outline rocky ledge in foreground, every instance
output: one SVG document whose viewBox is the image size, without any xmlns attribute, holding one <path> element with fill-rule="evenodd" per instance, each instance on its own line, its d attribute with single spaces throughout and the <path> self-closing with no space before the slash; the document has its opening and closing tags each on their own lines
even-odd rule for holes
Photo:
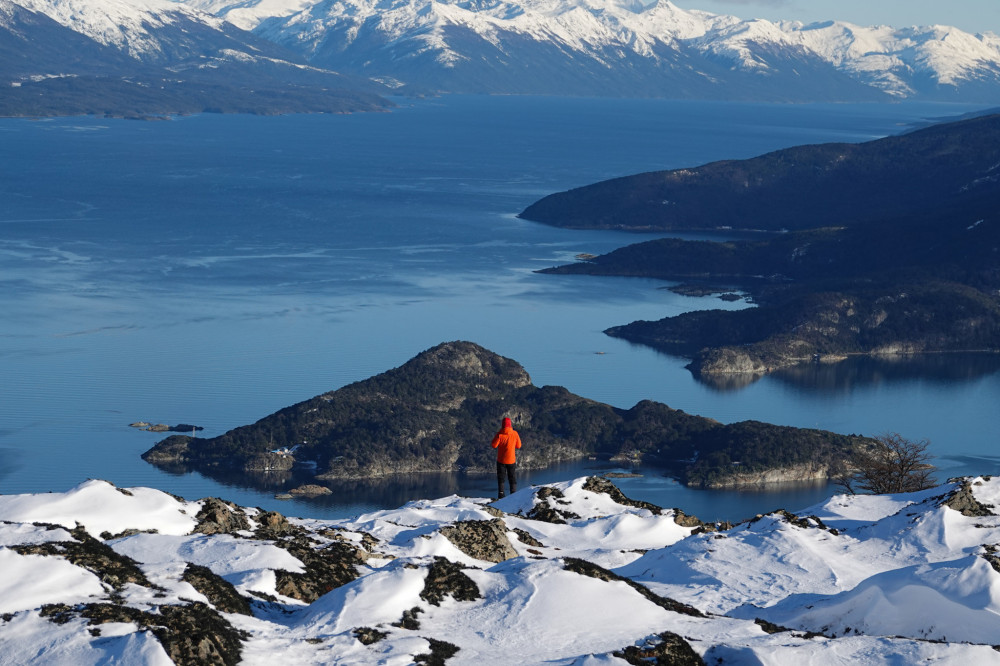
<svg viewBox="0 0 1000 666">
<path fill-rule="evenodd" d="M 0 664 L 116 664 L 131 666 L 272 664 L 277 653 L 286 666 L 321 663 L 582 664 L 850 663 L 865 666 L 890 662 L 996 663 L 995 641 L 999 628 L 1000 479 L 966 478 L 915 494 L 837 496 L 796 513 L 780 509 L 733 525 L 706 524 L 682 512 L 628 499 L 608 481 L 594 477 L 524 489 L 500 501 L 452 496 L 342 520 L 297 519 L 212 498 L 192 502 L 150 488 L 122 488 L 91 480 L 67 492 L 0 497 Z"/>
<path fill-rule="evenodd" d="M 160 465 L 183 465 L 207 475 L 241 473 L 246 483 L 263 483 L 257 473 L 264 470 L 289 470 L 298 465 L 315 472 L 316 481 L 382 477 L 403 473 L 464 470 L 493 473 L 496 457 L 488 445 L 503 416 L 511 416 L 526 443 L 519 456 L 519 466 L 538 469 L 558 461 L 592 456 L 664 464 L 688 484 L 708 486 L 733 485 L 734 472 L 759 474 L 746 483 L 758 485 L 762 473 L 807 467 L 814 471 L 814 478 L 825 478 L 836 473 L 851 450 L 866 438 L 748 421 L 727 425 L 646 400 L 626 410 L 577 396 L 559 386 L 534 387 L 526 370 L 516 362 L 469 342 L 451 342 L 429 349 L 398 368 L 305 401 L 215 438 L 170 436 L 142 455 L 147 462 Z"/>
</svg>

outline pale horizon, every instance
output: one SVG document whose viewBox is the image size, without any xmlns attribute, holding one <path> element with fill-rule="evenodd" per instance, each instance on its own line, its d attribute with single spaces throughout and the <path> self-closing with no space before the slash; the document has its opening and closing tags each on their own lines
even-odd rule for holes
<svg viewBox="0 0 1000 666">
<path fill-rule="evenodd" d="M 695 9 L 745 18 L 761 18 L 771 20 L 796 20 L 808 23 L 831 20 L 843 21 L 865 26 L 876 25 L 888 25 L 899 28 L 913 26 L 944 25 L 953 26 L 970 33 L 992 32 L 1000 35 L 1000 3 L 995 0 L 956 0 L 946 3 L 935 0 L 881 0 L 875 3 L 868 0 L 670 0 L 681 9 Z"/>
</svg>

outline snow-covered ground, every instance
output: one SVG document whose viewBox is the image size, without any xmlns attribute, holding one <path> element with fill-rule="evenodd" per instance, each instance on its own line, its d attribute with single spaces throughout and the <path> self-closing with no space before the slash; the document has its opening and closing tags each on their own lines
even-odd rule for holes
<svg viewBox="0 0 1000 666">
<path fill-rule="evenodd" d="M 640 663 L 637 648 L 666 651 L 713 664 L 771 664 L 1000 663 L 1000 561 L 992 553 L 1000 543 L 1000 479 L 967 479 L 917 494 L 890 496 L 839 496 L 795 514 L 777 511 L 726 529 L 700 524 L 672 511 L 629 502 L 604 480 L 584 479 L 525 489 L 500 501 L 452 496 L 336 521 L 300 520 L 211 500 L 187 501 L 147 488 L 119 489 L 103 481 L 89 481 L 65 493 L 0 497 L 0 664 L 167 664 L 171 663 L 394 664 L 613 664 Z"/>
</svg>

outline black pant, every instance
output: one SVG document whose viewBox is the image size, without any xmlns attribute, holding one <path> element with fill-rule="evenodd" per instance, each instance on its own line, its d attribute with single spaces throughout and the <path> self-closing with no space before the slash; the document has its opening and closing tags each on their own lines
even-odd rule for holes
<svg viewBox="0 0 1000 666">
<path fill-rule="evenodd" d="M 516 463 L 506 464 L 497 462 L 498 497 L 504 497 L 505 476 L 509 483 L 511 495 L 515 492 L 517 488 L 515 472 Z"/>
</svg>

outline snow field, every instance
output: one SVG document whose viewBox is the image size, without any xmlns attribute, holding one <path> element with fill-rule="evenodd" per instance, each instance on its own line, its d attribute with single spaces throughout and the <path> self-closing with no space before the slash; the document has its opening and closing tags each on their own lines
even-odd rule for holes
<svg viewBox="0 0 1000 666">
<path fill-rule="evenodd" d="M 235 629 L 243 631 L 241 664 L 272 664 L 277 653 L 285 664 L 408 664 L 446 643 L 458 648 L 447 664 L 625 664 L 613 652 L 648 641 L 667 630 L 683 637 L 708 663 L 773 664 L 1000 663 L 1000 654 L 991 647 L 1000 635 L 1000 577 L 983 546 L 1000 545 L 1000 515 L 966 516 L 944 503 L 960 484 L 949 484 L 927 492 L 885 497 L 839 496 L 793 515 L 779 512 L 757 517 L 722 533 L 677 526 L 673 513 L 617 504 L 607 494 L 584 489 L 586 478 L 549 486 L 548 497 L 541 500 L 538 488 L 527 488 L 500 501 L 452 496 L 338 521 L 292 520 L 320 547 L 337 539 L 366 548 L 367 560 L 355 567 L 358 577 L 308 603 L 277 594 L 278 572 L 308 573 L 308 566 L 274 541 L 248 532 L 207 535 L 193 532 L 201 502 L 185 502 L 151 489 L 121 489 L 91 480 L 65 493 L 0 497 L 0 663 L 167 664 L 170 658 L 152 633 L 129 622 L 100 623 L 97 634 L 82 616 L 54 623 L 47 604 L 120 603 L 155 615 L 162 606 L 212 602 L 181 577 L 189 563 L 207 567 L 252 601 L 253 616 L 220 613 Z M 21 554 L 26 546 L 72 542 L 77 523 L 93 535 L 135 529 L 150 530 L 107 540 L 114 552 L 137 562 L 153 587 L 130 583 L 114 591 L 93 572 L 58 555 Z M 518 556 L 496 564 L 471 557 L 441 533 L 441 528 L 470 521 L 495 521 L 499 515 Z M 447 582 L 439 605 L 425 596 L 433 565 L 451 561 L 477 591 L 473 598 L 459 601 Z M 975 500 L 988 506 L 1000 500 L 1000 479 L 969 479 Z M 540 501 L 561 512 L 565 523 L 545 522 L 527 517 Z M 657 597 L 694 605 L 704 618 L 667 610 Z M 596 578 L 568 566 L 576 558 L 608 570 Z M 361 627 L 379 634 L 367 644 L 357 637 Z M 415 624 L 408 627 L 400 620 L 410 611 Z"/>
</svg>

